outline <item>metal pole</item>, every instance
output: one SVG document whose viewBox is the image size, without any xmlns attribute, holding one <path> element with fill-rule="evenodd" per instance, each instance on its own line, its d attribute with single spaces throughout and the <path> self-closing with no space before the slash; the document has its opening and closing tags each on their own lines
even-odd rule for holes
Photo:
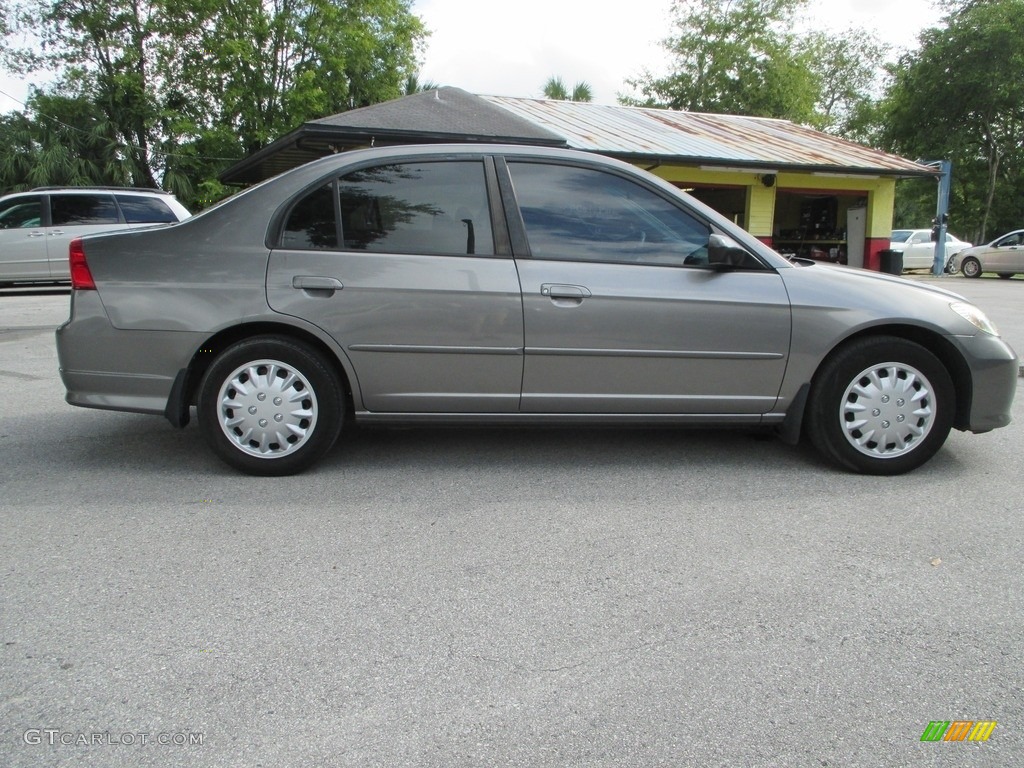
<svg viewBox="0 0 1024 768">
<path fill-rule="evenodd" d="M 928 164 L 938 167 L 940 175 L 936 213 L 933 230 L 937 227 L 938 233 L 935 243 L 932 273 L 936 276 L 942 275 L 944 271 L 946 258 L 946 236 L 947 230 L 951 172 L 951 160 L 942 160 Z"/>
</svg>

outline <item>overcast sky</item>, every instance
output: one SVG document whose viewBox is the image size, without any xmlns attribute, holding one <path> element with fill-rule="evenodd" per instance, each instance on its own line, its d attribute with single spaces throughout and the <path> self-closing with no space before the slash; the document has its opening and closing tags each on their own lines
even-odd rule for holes
<svg viewBox="0 0 1024 768">
<path fill-rule="evenodd" d="M 659 75 L 666 71 L 667 63 L 659 43 L 669 32 L 670 0 L 628 0 L 612 5 L 593 0 L 520 0 L 510 3 L 487 0 L 414 0 L 413 9 L 431 31 L 421 70 L 421 79 L 482 94 L 539 98 L 548 76 L 559 75 L 570 88 L 579 79 L 591 84 L 596 102 L 614 104 L 619 93 L 629 92 L 624 80 L 640 75 L 646 68 Z M 814 22 L 837 31 L 856 26 L 874 30 L 882 40 L 897 48 L 914 47 L 919 30 L 936 22 L 941 14 L 932 7 L 931 0 L 810 0 Z M 0 89 L 13 98 L 0 93 L 0 112 L 20 110 L 30 82 L 41 83 L 40 77 L 24 79 L 0 71 Z"/>
<path fill-rule="evenodd" d="M 507 5 L 478 0 L 415 0 L 414 9 L 431 31 L 420 80 L 459 87 L 479 94 L 540 98 L 548 76 L 559 75 L 570 89 L 579 79 L 591 84 L 596 102 L 615 103 L 618 94 L 630 91 L 624 80 L 639 76 L 646 68 L 656 74 L 666 73 L 667 61 L 660 43 L 670 32 L 670 0 L 627 0 L 613 5 L 587 0 L 517 0 Z M 915 47 L 918 31 L 937 22 L 941 14 L 932 7 L 931 0 L 811 0 L 809 7 L 814 23 L 836 32 L 856 26 L 874 31 L 883 42 L 900 49 Z"/>
</svg>

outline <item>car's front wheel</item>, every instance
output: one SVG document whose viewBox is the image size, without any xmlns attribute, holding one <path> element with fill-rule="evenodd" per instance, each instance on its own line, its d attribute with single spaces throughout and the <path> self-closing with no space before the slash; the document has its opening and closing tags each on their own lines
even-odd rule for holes
<svg viewBox="0 0 1024 768">
<path fill-rule="evenodd" d="M 335 376 L 318 353 L 304 344 L 284 337 L 260 337 L 238 342 L 221 353 L 207 371 L 200 385 L 198 412 L 201 431 L 214 452 L 229 465 L 249 474 L 272 476 L 293 474 L 307 469 L 332 447 L 340 431 L 344 411 L 342 391 Z"/>
<path fill-rule="evenodd" d="M 915 343 L 895 337 L 877 337 L 856 340 L 840 350 L 824 364 L 813 382 L 808 409 L 808 430 L 812 443 L 831 460 L 843 466 L 865 474 L 894 475 L 912 470 L 929 460 L 944 443 L 954 420 L 954 389 L 947 369 L 930 351 Z"/>
<path fill-rule="evenodd" d="M 980 262 L 975 257 L 966 257 L 959 268 L 965 277 L 974 278 L 980 277 L 982 273 L 982 268 Z"/>
</svg>

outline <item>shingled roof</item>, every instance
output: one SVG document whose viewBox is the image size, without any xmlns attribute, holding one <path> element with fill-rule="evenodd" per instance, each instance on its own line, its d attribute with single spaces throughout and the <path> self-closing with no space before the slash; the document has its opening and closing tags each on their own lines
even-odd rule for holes
<svg viewBox="0 0 1024 768">
<path fill-rule="evenodd" d="M 220 175 L 224 183 L 252 183 L 317 158 L 356 147 L 432 143 L 501 143 L 549 146 L 566 146 L 565 139 L 530 120 L 459 88 L 445 87 L 311 121 L 236 164 Z"/>
<path fill-rule="evenodd" d="M 917 163 L 784 120 L 549 100 L 475 95 L 454 87 L 445 87 L 308 122 L 220 174 L 225 183 L 252 183 L 319 157 L 355 147 L 449 142 L 472 143 L 503 143 L 568 147 L 650 164 L 679 164 L 804 172 L 902 176 L 934 176 L 934 170 Z"/>
</svg>

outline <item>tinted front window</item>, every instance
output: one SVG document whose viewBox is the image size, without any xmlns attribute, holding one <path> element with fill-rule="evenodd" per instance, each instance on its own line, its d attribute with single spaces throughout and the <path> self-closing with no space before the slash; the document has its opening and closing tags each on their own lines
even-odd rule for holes
<svg viewBox="0 0 1024 768">
<path fill-rule="evenodd" d="M 106 194 L 93 195 L 88 194 L 64 195 L 59 194 L 50 196 L 52 226 L 117 224 L 119 220 L 117 207 L 112 195 Z"/>
<path fill-rule="evenodd" d="M 339 193 L 342 224 L 343 248 L 350 250 L 404 254 L 460 255 L 465 254 L 494 255 L 494 247 L 483 163 L 477 161 L 447 161 L 395 164 L 365 169 L 339 179 Z"/>
<path fill-rule="evenodd" d="M 0 206 L 0 229 L 32 228 L 41 226 L 42 203 L 39 197 L 23 198 L 12 200 Z"/>
<path fill-rule="evenodd" d="M 129 224 L 146 223 L 177 223 L 178 219 L 165 202 L 157 198 L 129 196 L 125 195 L 115 195 L 125 219 Z"/>
<path fill-rule="evenodd" d="M 660 265 L 707 264 L 710 228 L 652 191 L 620 176 L 592 169 L 549 164 L 512 162 L 509 167 L 526 229 L 532 257 L 542 259 L 629 262 Z"/>
</svg>

